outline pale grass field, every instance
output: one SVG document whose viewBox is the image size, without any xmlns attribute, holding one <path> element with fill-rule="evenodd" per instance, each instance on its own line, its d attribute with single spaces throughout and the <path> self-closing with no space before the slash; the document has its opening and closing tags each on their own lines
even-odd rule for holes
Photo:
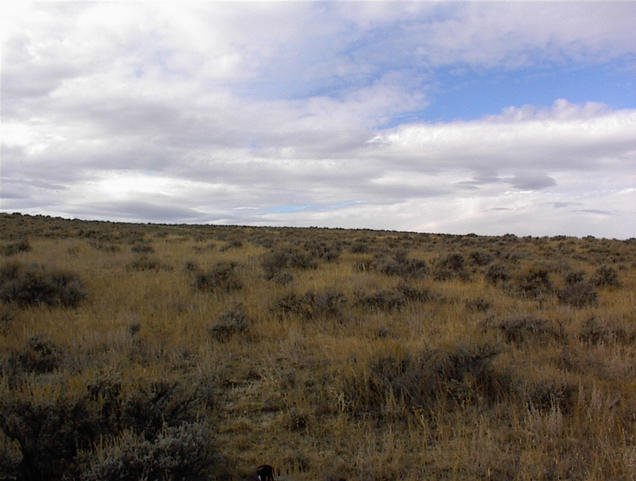
<svg viewBox="0 0 636 481">
<path fill-rule="evenodd" d="M 209 403 L 202 414 L 214 427 L 210 443 L 219 457 L 204 479 L 237 479 L 259 464 L 272 463 L 281 479 L 296 480 L 632 480 L 636 479 L 636 242 L 565 238 L 490 238 L 316 229 L 292 230 L 73 223 L 56 219 L 3 216 L 3 245 L 26 236 L 32 250 L 7 257 L 3 262 L 35 263 L 78 274 L 88 297 L 76 307 L 2 305 L 10 318 L 1 326 L 0 345 L 4 364 L 35 335 L 53 344 L 62 354 L 56 369 L 45 373 L 23 373 L 16 383 L 5 366 L 0 384 L 2 398 L 48 400 L 65 393 L 82 392 L 90 380 L 116 375 L 130 391 L 148 378 L 209 385 Z M 485 279 L 488 266 L 476 266 L 468 257 L 473 250 L 487 250 L 514 275 L 539 264 L 547 267 L 553 290 L 564 288 L 566 273 L 583 270 L 588 280 L 602 263 L 614 267 L 621 285 L 595 288 L 599 304 L 579 307 L 561 303 L 553 291 L 540 298 L 518 295 Z M 280 245 L 298 246 L 315 237 L 341 249 L 338 258 L 330 262 L 318 259 L 316 268 L 285 268 L 294 278 L 287 286 L 265 278 L 261 261 L 266 254 Z M 279 299 L 293 292 L 302 297 L 307 292 L 337 291 L 346 299 L 335 314 L 284 314 L 272 308 Z M 376 270 L 359 271 L 354 264 L 405 247 L 409 258 L 424 260 L 431 272 L 418 278 L 390 276 Z M 235 262 L 242 289 L 197 291 L 193 273 L 184 270 L 185 262 L 195 262 L 204 273 L 222 262 Z M 358 295 L 395 287 L 401 283 L 434 294 L 430 300 L 408 300 L 398 309 L 370 308 L 356 301 Z M 438 384 L 431 395 L 420 394 L 416 363 L 427 352 L 425 370 L 457 361 L 459 368 Z M 498 322 L 526 316 L 545 320 L 550 332 L 529 332 L 520 341 L 509 340 Z M 462 253 L 469 279 L 436 280 L 432 273 L 437 259 L 450 253 Z M 240 304 L 248 320 L 248 328 L 220 340 L 211 330 L 223 313 Z M 159 260 L 159 269 L 135 271 L 129 265 L 141 255 L 130 251 L 140 238 L 155 250 L 147 256 Z M 103 439 L 88 450 L 98 463 L 106 457 L 106 446 L 124 442 L 124 438 Z M 80 231 L 95 229 L 118 251 L 99 250 Z M 474 346 L 490 346 L 495 350 L 481 369 L 470 356 Z M 352 253 L 350 247 L 355 239 L 368 239 L 369 252 Z M 599 338 L 585 337 L 591 317 L 597 319 Z M 272 248 L 251 242 L 262 235 L 272 239 Z M 466 305 L 478 298 L 490 304 L 475 310 Z M 240 246 L 222 249 L 232 238 L 242 241 Z M 455 356 L 468 351 L 465 368 Z M 512 250 L 520 257 L 514 262 L 505 258 Z M 607 250 L 594 255 L 590 245 Z"/>
</svg>

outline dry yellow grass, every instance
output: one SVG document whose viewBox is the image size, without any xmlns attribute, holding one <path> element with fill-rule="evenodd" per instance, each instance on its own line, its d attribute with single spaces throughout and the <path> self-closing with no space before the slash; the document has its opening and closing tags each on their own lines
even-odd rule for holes
<svg viewBox="0 0 636 481">
<path fill-rule="evenodd" d="M 76 273 L 88 296 L 75 307 L 19 304 L 4 296 L 0 329 L 1 379 L 2 415 L 8 418 L 20 401 L 55 405 L 103 379 L 118 379 L 126 396 L 144 391 L 149 382 L 163 380 L 197 392 L 197 416 L 212 426 L 211 447 L 217 455 L 200 479 L 235 479 L 259 464 L 271 463 L 285 480 L 414 480 L 553 480 L 636 480 L 636 242 L 598 239 L 453 236 L 369 231 L 107 224 L 2 214 L 0 220 L 3 247 L 26 237 L 32 249 L 5 257 L 3 264 L 14 262 Z M 135 437 L 106 433 L 87 444 L 67 464 L 100 480 L 96 468 Z M 611 266 L 621 284 L 592 286 L 597 299 L 581 306 L 558 300 L 570 273 L 580 271 L 589 283 L 601 265 Z M 285 284 L 263 274 L 263 257 L 283 247 L 308 255 L 314 265 L 284 264 L 279 268 L 294 278 Z M 0 433 L 0 478 L 37 479 L 20 468 L 20 447 L 11 433 Z M 227 262 L 235 262 L 233 274 L 241 288 L 199 290 L 195 286 L 196 273 L 210 273 Z M 38 368 L 27 355 L 34 336 L 57 349 L 52 368 Z M 426 261 L 427 275 L 392 275 L 381 266 L 393 262 L 404 268 L 409 258 Z M 545 269 L 550 287 L 534 292 L 526 273 Z M 502 264 L 511 279 L 493 284 L 486 273 L 492 264 Z M 153 269 L 135 270 L 132 263 L 144 255 L 158 264 Z M 463 267 L 441 262 L 453 252 L 462 256 Z M 220 320 L 232 308 L 243 313 L 246 325 L 237 317 Z M 105 410 L 106 398 L 97 397 L 89 409 Z M 131 247 L 144 244 L 155 252 L 135 253 Z M 477 263 L 474 252 L 488 253 L 492 259 Z M 320 257 L 326 248 L 335 258 Z M 396 252 L 407 250 L 406 261 Z"/>
</svg>

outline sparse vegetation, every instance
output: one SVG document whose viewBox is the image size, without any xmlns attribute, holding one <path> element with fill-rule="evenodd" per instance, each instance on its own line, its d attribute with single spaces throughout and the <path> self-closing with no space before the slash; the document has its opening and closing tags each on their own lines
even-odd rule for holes
<svg viewBox="0 0 636 481">
<path fill-rule="evenodd" d="M 354 230 L 119 224 L 0 214 L 0 243 L 6 256 L 0 266 L 0 480 L 30 481 L 143 479 L 152 480 L 236 480 L 259 464 L 270 463 L 288 480 L 519 480 L 628 480 L 636 478 L 633 429 L 636 412 L 636 297 L 636 242 L 591 238 L 484 237 Z M 18 247 L 27 238 L 29 249 Z"/>
</svg>

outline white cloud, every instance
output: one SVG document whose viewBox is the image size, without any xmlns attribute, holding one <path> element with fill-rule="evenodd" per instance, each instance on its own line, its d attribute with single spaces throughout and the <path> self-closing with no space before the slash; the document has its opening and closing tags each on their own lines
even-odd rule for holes
<svg viewBox="0 0 636 481">
<path fill-rule="evenodd" d="M 461 61 L 471 64 L 484 66 L 505 65 L 511 68 L 538 62 L 555 62 L 572 59 L 595 62 L 636 52 L 633 31 L 633 24 L 636 13 L 632 5 L 627 2 L 596 3 L 588 2 L 558 2 L 499 3 L 495 6 L 477 2 L 460 9 L 454 9 L 451 15 L 432 22 L 417 49 L 417 53 L 437 64 L 443 64 Z"/>
<path fill-rule="evenodd" d="M 574 104 L 560 98 L 551 106 L 514 105 L 497 114 L 462 122 L 414 123 L 383 128 L 402 113 L 427 109 L 429 85 L 435 81 L 431 66 L 468 64 L 480 68 L 573 60 L 592 63 L 636 53 L 633 31 L 636 13 L 629 4 L 454 5 L 421 3 L 323 4 L 194 4 L 186 7 L 163 3 L 36 4 L 12 12 L 2 42 L 2 209 L 135 220 L 160 220 L 162 208 L 171 220 L 223 220 L 234 222 L 344 226 L 487 233 L 570 233 L 633 236 L 628 219 L 633 216 L 636 152 L 636 110 L 617 110 L 599 103 Z"/>
</svg>

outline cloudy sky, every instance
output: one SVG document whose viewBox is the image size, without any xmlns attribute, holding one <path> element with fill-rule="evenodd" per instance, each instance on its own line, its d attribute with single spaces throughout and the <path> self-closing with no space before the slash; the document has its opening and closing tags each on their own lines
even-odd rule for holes
<svg viewBox="0 0 636 481">
<path fill-rule="evenodd" d="M 636 2 L 559 2 L 549 3 L 339 2 L 179 3 L 154 3 L 2 3 L 0 210 L 83 218 L 149 222 L 356 227 L 429 232 L 536 235 L 560 234 L 626 238 L 636 234 Z"/>
</svg>

